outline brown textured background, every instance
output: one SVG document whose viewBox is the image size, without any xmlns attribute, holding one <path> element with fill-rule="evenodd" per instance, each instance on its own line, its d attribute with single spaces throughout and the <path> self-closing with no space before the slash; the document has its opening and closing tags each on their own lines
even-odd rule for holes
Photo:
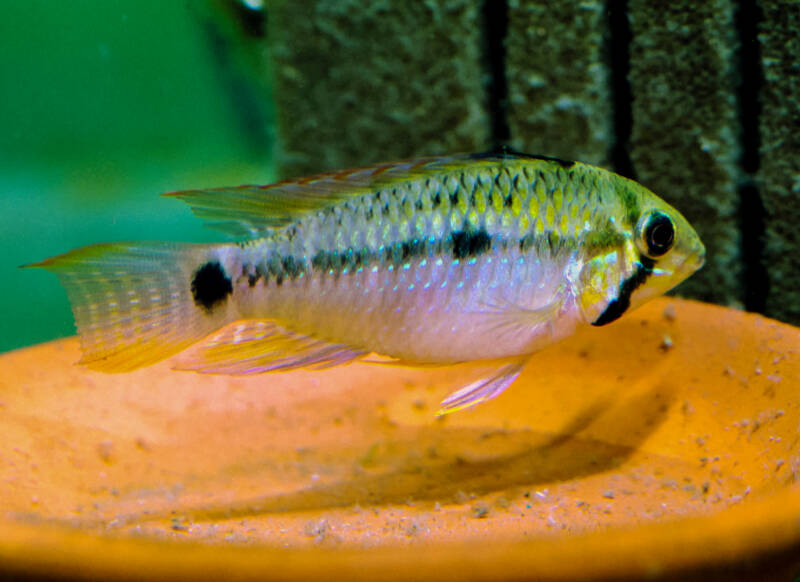
<svg viewBox="0 0 800 582">
<path fill-rule="evenodd" d="M 515 149 L 603 165 L 608 165 L 610 152 L 609 145 L 613 135 L 609 72 L 606 60 L 607 33 L 604 2 L 572 0 L 548 3 L 511 0 L 508 4 L 508 33 L 505 40 L 508 89 L 507 112 L 511 144 Z"/>
<path fill-rule="evenodd" d="M 457 0 L 417 2 L 333 0 L 270 2 L 267 23 L 279 140 L 278 160 L 282 175 L 289 176 L 438 152 L 482 149 L 487 146 L 489 123 L 485 103 L 485 68 L 483 64 L 481 5 L 473 1 Z"/>
<path fill-rule="evenodd" d="M 800 322 L 800 236 L 798 229 L 800 222 L 800 3 L 787 1 L 762 1 L 763 18 L 758 28 L 758 38 L 763 76 L 763 85 L 759 94 L 761 109 L 758 119 L 760 140 L 758 186 L 766 212 L 765 247 L 763 263 L 768 273 L 769 291 L 766 297 L 766 313 L 787 321 Z"/>
<path fill-rule="evenodd" d="M 712 0 L 696 3 L 689 0 L 675 0 L 665 3 L 642 0 L 630 0 L 628 7 L 631 30 L 629 79 L 632 97 L 632 128 L 630 152 L 635 178 L 673 203 L 697 229 L 707 246 L 708 259 L 705 267 L 683 285 L 683 292 L 705 300 L 724 303 L 740 301 L 736 294 L 741 276 L 737 219 L 737 160 L 739 155 L 735 69 L 736 31 L 734 25 L 734 0 Z"/>
<path fill-rule="evenodd" d="M 683 295 L 759 311 L 789 322 L 800 323 L 800 272 L 798 222 L 800 215 L 800 2 L 793 0 L 717 0 L 656 3 L 645 0 L 568 0 L 556 3 L 539 0 L 436 0 L 402 3 L 385 0 L 316 0 L 297 2 L 278 0 L 267 3 L 265 40 L 276 111 L 278 172 L 285 177 L 417 155 L 483 150 L 498 145 L 602 165 L 642 182 L 684 211 L 709 248 L 707 266 L 678 289 Z"/>
</svg>

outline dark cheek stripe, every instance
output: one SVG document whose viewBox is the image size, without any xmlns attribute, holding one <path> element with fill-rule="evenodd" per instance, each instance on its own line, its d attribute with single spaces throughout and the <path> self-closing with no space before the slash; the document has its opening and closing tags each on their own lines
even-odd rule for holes
<svg viewBox="0 0 800 582">
<path fill-rule="evenodd" d="M 645 256 L 641 256 L 636 269 L 630 277 L 621 283 L 619 290 L 618 297 L 610 302 L 603 312 L 592 324 L 594 326 L 601 326 L 612 322 L 618 319 L 627 311 L 630 306 L 630 300 L 633 292 L 645 282 L 652 273 L 654 267 L 655 261 Z"/>
</svg>

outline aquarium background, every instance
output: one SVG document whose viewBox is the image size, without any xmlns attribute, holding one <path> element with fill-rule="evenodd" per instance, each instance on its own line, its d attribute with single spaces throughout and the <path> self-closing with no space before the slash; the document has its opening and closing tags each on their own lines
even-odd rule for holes
<svg viewBox="0 0 800 582">
<path fill-rule="evenodd" d="M 0 8 L 0 177 L 0 351 L 74 332 L 65 296 L 53 275 L 15 267 L 85 244 L 123 239 L 221 240 L 220 235 L 202 228 L 182 204 L 156 196 L 168 190 L 250 183 L 413 156 L 484 150 L 500 146 L 598 164 L 640 181 L 680 209 L 695 226 L 708 248 L 707 266 L 677 290 L 684 295 L 759 312 L 794 324 L 800 323 L 800 203 L 800 3 L 795 0 L 679 0 L 666 4 L 640 0 L 499 0 L 436 0 L 410 3 L 387 0 L 200 0 L 190 3 L 127 0 L 60 5 L 47 2 L 4 3 Z"/>
<path fill-rule="evenodd" d="M 157 196 L 163 191 L 242 182 L 269 182 L 273 177 L 270 150 L 269 102 L 247 56 L 246 37 L 238 34 L 236 15 L 215 4 L 129 0 L 64 3 L 44 1 L 0 2 L 0 249 L 0 351 L 75 333 L 69 303 L 55 276 L 38 270 L 21 270 L 16 267 L 95 242 L 137 239 L 201 241 L 222 240 L 221 235 L 202 227 L 184 204 Z"/>
</svg>

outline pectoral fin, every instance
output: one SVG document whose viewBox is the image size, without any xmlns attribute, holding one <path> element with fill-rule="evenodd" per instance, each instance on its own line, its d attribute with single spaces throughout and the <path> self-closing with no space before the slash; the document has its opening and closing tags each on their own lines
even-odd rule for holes
<svg viewBox="0 0 800 582">
<path fill-rule="evenodd" d="M 509 301 L 488 303 L 483 304 L 482 309 L 479 313 L 486 316 L 486 333 L 490 333 L 499 340 L 508 336 L 518 336 L 522 334 L 530 334 L 531 330 L 552 324 L 557 317 L 563 305 L 563 293 L 559 292 L 547 303 L 537 308 L 529 308 L 521 306 Z"/>
</svg>

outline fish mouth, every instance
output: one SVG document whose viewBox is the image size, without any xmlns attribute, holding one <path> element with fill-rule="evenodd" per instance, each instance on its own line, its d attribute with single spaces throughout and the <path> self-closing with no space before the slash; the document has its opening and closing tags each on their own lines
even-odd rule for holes
<svg viewBox="0 0 800 582">
<path fill-rule="evenodd" d="M 690 274 L 695 272 L 705 265 L 706 251 L 704 246 L 701 246 L 698 251 L 687 256 L 681 264 L 681 270 Z"/>
</svg>

